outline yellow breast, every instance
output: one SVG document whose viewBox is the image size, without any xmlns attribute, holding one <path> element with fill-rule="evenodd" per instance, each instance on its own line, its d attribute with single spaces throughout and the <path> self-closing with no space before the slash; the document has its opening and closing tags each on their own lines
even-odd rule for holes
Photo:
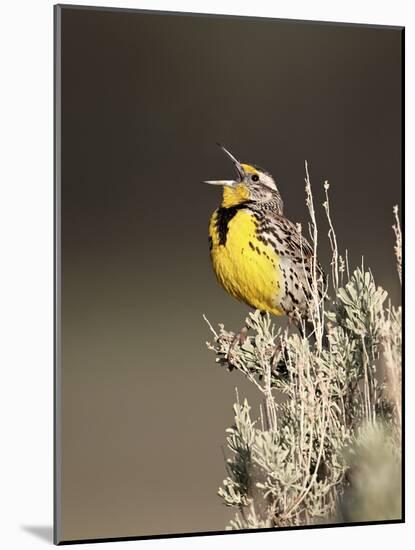
<svg viewBox="0 0 415 550">
<path fill-rule="evenodd" d="M 234 297 L 246 303 L 252 307 L 278 315 L 282 315 L 284 313 L 279 304 L 281 281 L 281 274 L 279 266 L 279 257 L 272 248 L 258 240 L 256 236 L 256 220 L 250 211 L 246 209 L 240 209 L 230 214 L 226 214 L 228 219 L 223 219 L 225 209 L 217 209 L 211 217 L 209 231 L 211 242 L 211 257 L 215 273 L 222 286 Z"/>
</svg>

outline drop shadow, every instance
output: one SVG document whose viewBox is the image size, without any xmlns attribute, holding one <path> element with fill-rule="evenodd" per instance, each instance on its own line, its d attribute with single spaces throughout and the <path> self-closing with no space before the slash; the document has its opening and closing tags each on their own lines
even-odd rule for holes
<svg viewBox="0 0 415 550">
<path fill-rule="evenodd" d="M 21 529 L 35 536 L 40 539 L 45 541 L 53 545 L 53 526 L 29 526 L 25 525 L 20 527 Z"/>
</svg>

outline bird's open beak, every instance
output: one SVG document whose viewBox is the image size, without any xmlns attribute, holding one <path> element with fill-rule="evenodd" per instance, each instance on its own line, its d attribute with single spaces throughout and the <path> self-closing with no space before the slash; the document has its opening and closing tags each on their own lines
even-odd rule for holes
<svg viewBox="0 0 415 550">
<path fill-rule="evenodd" d="M 222 145 L 218 143 L 217 145 L 221 148 L 226 155 L 231 159 L 237 171 L 239 179 L 237 180 L 207 180 L 203 182 L 212 185 L 227 186 L 231 187 L 239 183 L 243 179 L 245 174 L 240 162 Z"/>
</svg>

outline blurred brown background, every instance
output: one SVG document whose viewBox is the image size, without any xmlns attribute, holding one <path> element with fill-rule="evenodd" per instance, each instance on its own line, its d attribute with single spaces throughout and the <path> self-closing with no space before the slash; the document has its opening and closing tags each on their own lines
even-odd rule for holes
<svg viewBox="0 0 415 550">
<path fill-rule="evenodd" d="M 225 17 L 174 15 L 66 7 L 62 11 L 62 538 L 76 539 L 222 530 L 234 513 L 224 507 L 216 492 L 225 474 L 222 452 L 226 427 L 231 425 L 235 386 L 254 403 L 256 393 L 236 374 L 219 370 L 204 342 L 211 337 L 201 314 L 239 330 L 248 308 L 229 297 L 217 284 L 210 266 L 207 237 L 208 218 L 220 199 L 220 190 L 201 185 L 201 180 L 233 177 L 233 167 L 214 143 L 221 140 L 241 161 L 257 163 L 272 172 L 279 184 L 288 218 L 305 223 L 307 219 L 304 197 L 304 159 L 308 160 L 319 215 L 322 241 L 328 227 L 321 209 L 323 179 L 331 181 L 332 213 L 341 249 L 348 248 L 352 268 L 364 255 L 379 284 L 388 289 L 395 303 L 400 299 L 393 252 L 392 206 L 401 201 L 401 91 L 402 35 L 399 29 Z M 328 268 L 327 244 L 324 240 L 320 258 Z"/>
</svg>

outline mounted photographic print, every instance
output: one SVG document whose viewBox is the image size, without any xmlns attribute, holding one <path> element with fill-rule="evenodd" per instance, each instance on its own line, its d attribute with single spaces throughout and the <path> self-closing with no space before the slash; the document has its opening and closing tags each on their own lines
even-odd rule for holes
<svg viewBox="0 0 415 550">
<path fill-rule="evenodd" d="M 55 544 L 333 526 L 403 521 L 402 285 L 403 281 L 403 84 L 404 28 L 397 27 L 58 5 L 55 14 Z"/>
</svg>

